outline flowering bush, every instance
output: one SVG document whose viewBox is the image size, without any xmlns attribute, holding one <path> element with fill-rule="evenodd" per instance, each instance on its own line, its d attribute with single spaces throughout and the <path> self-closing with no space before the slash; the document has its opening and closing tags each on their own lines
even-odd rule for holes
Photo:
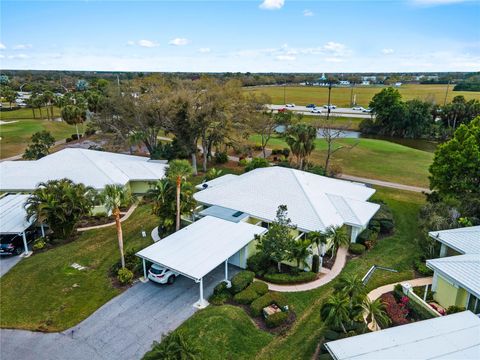
<svg viewBox="0 0 480 360">
<path fill-rule="evenodd" d="M 396 326 L 397 325 L 402 325 L 410 322 L 406 318 L 409 312 L 406 306 L 408 302 L 408 297 L 406 302 L 401 302 L 401 304 L 397 303 L 394 297 L 391 293 L 386 293 L 381 296 L 382 301 L 385 306 L 385 310 L 388 316 L 392 321 L 392 325 Z"/>
</svg>

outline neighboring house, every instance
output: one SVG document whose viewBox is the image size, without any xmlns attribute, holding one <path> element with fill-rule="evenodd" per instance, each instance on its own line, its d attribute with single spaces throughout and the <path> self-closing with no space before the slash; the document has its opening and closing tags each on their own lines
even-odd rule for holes
<svg viewBox="0 0 480 360">
<path fill-rule="evenodd" d="M 417 322 L 351 337 L 326 343 L 325 346 L 334 360 L 342 360 L 353 359 L 358 360 L 369 359 L 480 359 L 480 319 L 469 311 Z"/>
<path fill-rule="evenodd" d="M 441 243 L 440 258 L 436 259 L 427 260 L 426 265 L 434 271 L 432 287 L 432 291 L 434 291 L 434 298 L 442 307 L 447 308 L 452 305 L 466 308 L 477 314 L 480 314 L 480 226 L 470 227 L 430 232 L 429 236 Z"/>
<path fill-rule="evenodd" d="M 129 186 L 133 194 L 144 194 L 149 188 L 149 183 L 164 177 L 167 166 L 166 162 L 162 161 L 151 160 L 145 157 L 135 156 L 99 151 L 74 148 L 67 148 L 37 160 L 31 161 L 5 161 L 0 163 L 0 192 L 16 192 L 29 193 L 36 189 L 39 183 L 67 178 L 76 183 L 82 183 L 99 191 L 103 190 L 107 184 L 117 184 Z"/>
</svg>

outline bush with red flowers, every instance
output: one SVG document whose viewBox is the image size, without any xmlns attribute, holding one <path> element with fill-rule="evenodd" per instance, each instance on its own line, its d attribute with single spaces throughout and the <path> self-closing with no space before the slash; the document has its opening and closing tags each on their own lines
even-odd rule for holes
<svg viewBox="0 0 480 360">
<path fill-rule="evenodd" d="M 398 304 L 394 296 L 390 293 L 386 293 L 381 296 L 382 301 L 385 306 L 385 310 L 388 316 L 392 321 L 393 326 L 399 325 L 403 325 L 409 323 L 407 317 L 409 313 L 407 306 L 409 299 L 405 296 L 406 300 L 402 299 L 400 304 Z"/>
</svg>

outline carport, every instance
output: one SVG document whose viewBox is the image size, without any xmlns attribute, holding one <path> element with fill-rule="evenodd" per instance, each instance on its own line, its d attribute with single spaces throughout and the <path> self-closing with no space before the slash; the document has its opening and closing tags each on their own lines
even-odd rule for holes
<svg viewBox="0 0 480 360">
<path fill-rule="evenodd" d="M 193 305 L 199 308 L 205 308 L 209 303 L 204 299 L 203 290 L 203 277 L 220 265 L 225 262 L 225 281 L 228 281 L 228 259 L 250 243 L 256 235 L 260 235 L 267 231 L 265 228 L 243 222 L 236 223 L 211 216 L 207 216 L 186 227 L 138 252 L 136 255 L 143 259 L 144 278 L 147 278 L 146 260 L 172 270 L 199 283 L 200 294 L 199 301 Z"/>
<path fill-rule="evenodd" d="M 26 216 L 25 203 L 29 196 L 30 195 L 18 194 L 11 194 L 0 198 L 0 234 L 4 235 L 9 234 L 15 234 L 22 235 L 24 247 L 24 255 L 29 255 L 26 236 L 26 230 L 33 224 L 33 220 L 27 221 Z M 42 231 L 42 236 L 45 236 L 44 232 L 43 223 L 41 227 Z"/>
</svg>

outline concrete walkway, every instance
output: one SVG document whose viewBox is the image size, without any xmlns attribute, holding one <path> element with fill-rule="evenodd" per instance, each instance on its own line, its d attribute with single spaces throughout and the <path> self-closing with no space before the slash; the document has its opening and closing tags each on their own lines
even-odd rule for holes
<svg viewBox="0 0 480 360">
<path fill-rule="evenodd" d="M 108 227 L 113 226 L 117 223 L 114 222 L 111 222 L 106 224 L 88 227 L 81 228 L 77 228 L 78 233 L 79 232 L 82 232 L 95 229 L 99 229 Z M 137 208 L 138 204 L 134 203 L 130 208 L 124 215 L 120 220 L 120 222 L 122 222 L 128 219 L 135 210 Z"/>
<path fill-rule="evenodd" d="M 172 286 L 159 285 L 151 282 L 144 283 L 138 282 L 126 291 L 105 304 L 89 317 L 77 325 L 61 333 L 46 333 L 17 330 L 0 329 L 0 359 L 5 360 L 63 360 L 106 359 L 125 360 L 140 359 L 151 347 L 153 340 L 159 341 L 164 334 L 174 330 L 197 311 L 192 305 L 199 298 L 199 285 L 190 279 L 180 276 Z M 222 264 L 204 278 L 205 296 L 208 297 L 213 291 L 214 286 L 224 278 L 224 265 Z M 231 266 L 229 270 L 230 275 L 236 274 L 240 269 Z"/>
<path fill-rule="evenodd" d="M 268 288 L 273 291 L 284 292 L 291 292 L 306 291 L 318 288 L 328 283 L 338 276 L 342 270 L 345 265 L 347 256 L 348 250 L 347 248 L 340 248 L 337 252 L 335 262 L 333 266 L 330 270 L 322 268 L 321 274 L 323 274 L 320 278 L 314 281 L 307 283 L 295 285 L 280 285 L 276 284 L 268 283 Z"/>
<path fill-rule="evenodd" d="M 430 189 L 402 184 L 378 180 L 366 178 L 349 175 L 343 174 L 339 174 L 338 178 L 351 181 L 360 182 L 380 186 L 392 188 L 396 189 L 409 191 L 423 193 L 431 193 Z"/>
<path fill-rule="evenodd" d="M 432 284 L 433 277 L 425 277 L 423 278 L 419 278 L 410 280 L 406 280 L 399 282 L 386 285 L 380 287 L 373 290 L 369 293 L 368 294 L 368 298 L 372 301 L 376 300 L 377 299 L 382 295 L 386 293 L 390 292 L 394 290 L 395 285 L 408 282 L 412 287 L 423 286 Z"/>
</svg>

